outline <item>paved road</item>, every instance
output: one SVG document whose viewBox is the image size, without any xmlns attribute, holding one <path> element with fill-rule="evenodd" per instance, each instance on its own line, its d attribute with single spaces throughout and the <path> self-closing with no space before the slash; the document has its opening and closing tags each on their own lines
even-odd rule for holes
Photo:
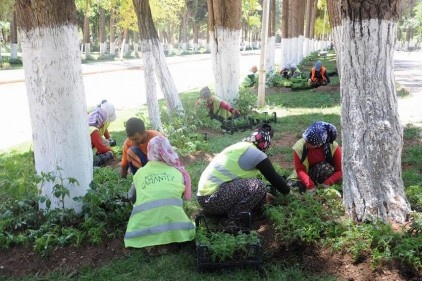
<svg viewBox="0 0 422 281">
<path fill-rule="evenodd" d="M 87 64 L 82 65 L 84 77 L 84 85 L 87 107 L 97 105 L 101 100 L 106 99 L 115 105 L 117 112 L 128 109 L 135 109 L 146 103 L 143 69 L 141 59 Z M 23 70 L 0 71 L 0 97 L 2 101 L 0 105 L 0 126 L 2 134 L 0 138 L 0 151 L 4 150 L 22 143 L 30 141 L 32 134 L 29 113 L 29 108 L 24 79 Z M 202 55 L 180 56 L 167 58 L 169 69 L 179 92 L 196 89 L 213 83 L 213 78 L 210 54 L 200 54 Z M 241 52 L 240 67 L 244 72 L 241 76 L 245 75 L 252 64 L 259 64 L 260 55 L 258 51 Z M 159 93 L 157 97 L 161 98 L 163 94 Z M 157 91 L 161 90 L 157 85 Z"/>
<path fill-rule="evenodd" d="M 141 105 L 146 103 L 146 99 L 142 66 L 142 59 L 117 62 L 103 62 L 83 65 L 84 81 L 86 101 L 88 106 L 94 105 L 103 99 L 111 101 L 116 107 L 117 111 L 133 108 L 137 108 Z M 0 71 L 0 97 L 2 101 L 0 105 L 0 126 L 2 133 L 0 140 L 0 151 L 31 140 L 31 128 L 29 114 L 29 109 L 24 81 L 23 70 Z M 422 54 L 418 53 L 396 52 L 394 60 L 396 80 L 404 87 L 410 91 L 411 95 L 398 101 L 400 118 L 403 124 L 411 123 L 422 127 L 422 110 L 418 108 L 422 105 Z M 209 53 L 200 55 L 167 58 L 167 62 L 179 92 L 195 89 L 212 83 L 213 77 Z M 240 68 L 245 71 L 241 75 L 241 79 L 253 63 L 259 65 L 260 54 L 256 51 L 243 53 L 240 62 Z M 276 53 L 276 58 L 278 62 L 280 54 Z"/>
<path fill-rule="evenodd" d="M 394 62 L 396 81 L 411 93 L 409 97 L 399 99 L 398 101 L 399 113 L 401 122 L 405 125 L 409 123 L 422 128 L 422 71 L 421 73 L 422 65 L 422 52 L 396 52 Z"/>
</svg>

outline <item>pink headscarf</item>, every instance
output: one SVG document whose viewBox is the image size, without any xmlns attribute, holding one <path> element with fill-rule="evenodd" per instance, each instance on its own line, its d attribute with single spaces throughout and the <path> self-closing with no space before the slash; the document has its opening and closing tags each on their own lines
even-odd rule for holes
<svg viewBox="0 0 422 281">
<path fill-rule="evenodd" d="M 152 160 L 164 162 L 169 165 L 174 167 L 182 173 L 184 179 L 185 187 L 184 196 L 186 200 L 190 200 L 191 196 L 191 180 L 189 175 L 182 163 L 180 162 L 178 154 L 174 150 L 168 140 L 168 139 L 162 136 L 155 136 L 148 142 L 147 153 L 148 160 Z"/>
<path fill-rule="evenodd" d="M 105 122 L 107 118 L 107 113 L 102 109 L 97 107 L 95 110 L 88 115 L 88 125 L 90 126 L 94 126 L 98 128 L 100 128 Z"/>
</svg>

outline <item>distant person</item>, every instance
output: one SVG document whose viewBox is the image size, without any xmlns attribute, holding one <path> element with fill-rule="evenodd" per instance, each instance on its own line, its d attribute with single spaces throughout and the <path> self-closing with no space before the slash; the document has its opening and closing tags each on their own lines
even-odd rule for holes
<svg viewBox="0 0 422 281">
<path fill-rule="evenodd" d="M 308 82 L 311 87 L 316 88 L 320 86 L 324 86 L 328 84 L 330 84 L 330 79 L 325 68 L 323 66 L 321 61 L 317 61 L 314 66 L 311 70 L 309 76 Z"/>
<path fill-rule="evenodd" d="M 114 155 L 110 147 L 115 141 L 110 138 L 110 135 L 107 129 L 111 122 L 115 120 L 116 116 L 115 113 L 114 106 L 107 102 L 104 102 L 94 109 L 88 116 L 88 122 L 90 133 L 91 144 L 94 153 L 93 158 L 93 166 L 101 166 L 106 162 L 114 157 Z"/>
<path fill-rule="evenodd" d="M 260 173 L 269 181 L 274 188 L 283 194 L 288 194 L 290 190 L 283 178 L 275 170 L 270 160 L 265 152 L 268 150 L 274 132 L 269 124 L 261 124 L 252 132 L 250 136 L 243 140 L 227 147 L 213 158 L 201 175 L 198 185 L 197 199 L 205 214 L 214 215 L 227 215 L 228 217 L 226 224 L 233 224 L 242 212 L 251 212 L 253 218 L 260 217 L 262 212 L 262 208 L 265 203 L 271 203 L 274 198 L 271 194 L 267 192 L 266 184 L 255 176 Z"/>
<path fill-rule="evenodd" d="M 258 75 L 257 73 L 258 69 L 256 65 L 253 65 L 250 70 L 250 73 L 247 75 L 242 83 L 242 86 L 246 88 L 250 87 L 254 87 L 258 82 Z"/>
<path fill-rule="evenodd" d="M 284 78 L 288 79 L 289 77 L 289 72 L 291 68 L 291 64 L 287 64 L 285 67 L 280 70 L 280 76 L 281 74 Z"/>
<path fill-rule="evenodd" d="M 291 189 L 296 188 L 301 192 L 314 192 L 318 184 L 324 187 L 328 187 L 341 181 L 342 177 L 342 153 L 341 148 L 335 140 L 337 136 L 337 130 L 334 125 L 321 121 L 317 121 L 308 127 L 303 134 L 301 139 L 296 142 L 293 147 L 294 169 L 293 173 L 288 178 L 287 183 Z"/>
<path fill-rule="evenodd" d="M 296 64 L 292 63 L 294 64 L 291 64 L 290 71 L 289 69 L 288 76 L 290 78 L 301 78 L 301 72 L 299 68 L 298 68 Z"/>
<path fill-rule="evenodd" d="M 183 208 L 183 201 L 181 197 L 184 194 L 185 199 L 189 200 L 191 196 L 191 183 L 190 176 L 181 162 L 178 155 L 171 146 L 167 138 L 160 136 L 155 136 L 148 143 L 147 151 L 148 163 L 134 175 L 132 188 L 128 198 L 134 203 L 132 212 L 129 219 L 124 239 L 125 247 L 143 248 L 147 247 L 162 246 L 155 249 L 159 254 L 174 250 L 174 246 L 178 247 L 176 243 L 191 241 L 195 238 L 195 227 L 186 214 Z M 146 248 L 150 254 L 154 252 L 154 248 Z"/>
<path fill-rule="evenodd" d="M 160 132 L 153 130 L 146 130 L 144 123 L 141 119 L 133 117 L 127 120 L 126 125 L 126 130 L 127 138 L 124 143 L 123 147 L 121 165 L 121 177 L 126 179 L 128 172 L 129 167 L 134 176 L 138 169 L 142 167 L 148 162 L 147 155 L 147 151 L 148 143 L 153 137 L 158 136 L 163 136 Z"/>
<path fill-rule="evenodd" d="M 228 103 L 224 101 L 215 95 L 213 95 L 208 87 L 205 87 L 200 90 L 200 96 L 196 102 L 197 106 L 201 101 L 201 100 L 205 101 L 206 105 L 210 118 L 215 119 L 221 121 L 231 118 L 236 118 L 240 116 L 239 111 L 235 109 Z"/>
</svg>

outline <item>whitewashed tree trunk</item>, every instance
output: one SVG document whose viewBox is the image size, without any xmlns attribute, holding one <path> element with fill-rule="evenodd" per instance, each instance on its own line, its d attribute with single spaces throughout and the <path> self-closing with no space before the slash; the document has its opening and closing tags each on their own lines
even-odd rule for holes
<svg viewBox="0 0 422 281">
<path fill-rule="evenodd" d="M 12 22 L 11 20 L 10 27 L 10 58 L 12 59 L 16 59 L 18 58 L 17 53 L 18 53 L 18 49 L 17 30 L 16 13 L 13 13 Z"/>
<path fill-rule="evenodd" d="M 126 43 L 126 39 L 124 36 L 123 41 L 120 48 L 119 57 L 120 60 L 123 60 L 124 55 L 124 51 Z"/>
<path fill-rule="evenodd" d="M 148 108 L 148 112 L 150 121 L 152 128 L 157 130 L 161 130 L 162 126 L 158 101 L 156 90 L 156 84 L 154 72 L 154 57 L 150 42 L 146 41 L 141 41 L 141 48 L 143 56 L 144 68 L 144 74 L 146 94 Z"/>
<path fill-rule="evenodd" d="M 166 58 L 164 54 L 164 50 L 157 40 L 153 40 L 155 43 L 153 50 L 154 64 L 156 71 L 156 76 L 160 85 L 161 90 L 165 97 L 167 108 L 171 111 L 179 112 L 177 114 L 183 114 L 184 110 L 178 94 L 176 86 L 169 70 L 166 62 Z"/>
<path fill-rule="evenodd" d="M 100 43 L 100 54 L 103 55 L 107 53 L 107 44 L 105 41 L 104 43 Z"/>
<path fill-rule="evenodd" d="M 303 45 L 303 57 L 305 57 L 309 55 L 310 54 L 309 41 L 310 41 L 309 38 L 304 38 Z"/>
<path fill-rule="evenodd" d="M 281 56 L 280 65 L 280 69 L 283 69 L 288 63 L 287 57 L 288 49 L 288 39 L 286 38 L 282 38 L 281 41 Z"/>
<path fill-rule="evenodd" d="M 272 36 L 268 38 L 268 39 L 266 47 L 266 71 L 269 72 L 275 70 L 275 52 L 276 46 L 275 42 L 276 40 L 275 36 Z"/>
<path fill-rule="evenodd" d="M 18 57 L 18 44 L 11 44 L 10 55 L 11 59 L 17 59 Z"/>
<path fill-rule="evenodd" d="M 40 186 L 42 194 L 49 198 L 52 203 L 51 208 L 61 208 L 63 203 L 66 208 L 74 209 L 77 213 L 81 211 L 81 204 L 73 201 L 74 197 L 83 196 L 86 192 L 92 179 L 93 167 L 93 161 L 87 122 L 87 111 L 83 84 L 81 64 L 81 57 L 78 44 L 78 33 L 76 21 L 76 8 L 72 2 L 56 2 L 51 9 L 57 11 L 66 11 L 73 14 L 64 14 L 60 17 L 49 14 L 50 9 L 45 9 L 39 1 L 35 4 L 22 0 L 16 0 L 18 20 L 19 35 L 23 54 L 25 81 L 27 90 L 33 137 L 35 167 L 38 174 L 51 172 L 59 177 L 58 168 L 62 169 L 61 176 L 65 181 L 65 186 L 71 194 L 62 202 L 52 194 L 53 187 L 58 181 Z M 66 178 L 74 178 L 79 182 L 79 186 L 67 183 Z M 41 203 L 40 208 L 45 209 L 46 205 Z M 32 21 L 35 17 L 38 21 Z"/>
<path fill-rule="evenodd" d="M 404 190 L 402 178 L 401 155 L 403 142 L 402 127 L 399 121 L 397 107 L 397 100 L 393 67 L 394 44 L 396 36 L 396 24 L 394 20 L 387 17 L 397 15 L 390 4 L 385 3 L 376 7 L 369 3 L 365 10 L 371 15 L 365 14 L 360 17 L 353 18 L 349 13 L 361 11 L 360 1 L 350 1 L 348 6 L 342 6 L 342 15 L 343 37 L 341 83 L 343 166 L 343 181 L 344 203 L 347 211 L 353 219 L 360 221 L 379 219 L 386 221 L 391 220 L 399 222 L 404 222 L 410 209 Z M 380 15 L 388 18 L 369 18 Z"/>
<path fill-rule="evenodd" d="M 240 52 L 239 47 L 241 35 L 241 11 L 242 5 L 241 1 L 207 0 L 208 14 L 209 43 L 211 48 L 211 57 L 215 81 L 215 90 L 217 95 L 224 100 L 231 102 L 238 97 L 240 73 Z"/>
<path fill-rule="evenodd" d="M 166 59 L 162 45 L 159 40 L 158 35 L 152 17 L 149 1 L 139 0 L 133 0 L 138 22 L 138 27 L 140 31 L 143 59 L 145 55 L 153 57 L 148 59 L 152 64 L 151 66 L 157 78 L 166 102 L 167 108 L 169 113 L 175 113 L 182 116 L 184 112 L 183 106 L 179 98 L 176 86 L 168 68 L 166 61 Z M 158 129 L 161 127 L 161 121 L 156 123 L 159 127 L 154 129 Z M 149 52 L 149 54 L 144 54 L 144 52 Z M 150 118 L 155 118 L 155 116 L 150 116 Z M 154 109 L 152 109 L 153 113 Z"/>
<path fill-rule="evenodd" d="M 289 63 L 291 64 L 294 63 L 298 63 L 297 58 L 299 57 L 299 53 L 303 52 L 302 51 L 301 48 L 299 51 L 299 38 L 297 37 L 293 37 L 295 38 L 291 38 L 291 55 L 289 59 Z"/>
<path fill-rule="evenodd" d="M 238 97 L 238 83 L 240 75 L 240 71 L 239 67 L 240 61 L 240 52 L 239 47 L 241 31 L 239 30 L 235 30 L 222 27 L 216 27 L 216 32 L 210 32 L 210 41 L 212 62 L 215 80 L 215 90 L 217 95 L 224 100 L 231 102 Z"/>
<path fill-rule="evenodd" d="M 84 43 L 84 49 L 85 55 L 86 57 L 90 56 L 91 53 L 90 48 L 90 43 Z"/>
<path fill-rule="evenodd" d="M 116 46 L 115 47 L 115 42 L 113 41 L 114 42 L 110 42 L 110 55 L 115 55 L 116 54 L 115 50 Z"/>
<path fill-rule="evenodd" d="M 297 55 L 295 60 L 297 64 L 301 62 L 303 58 L 304 41 L 304 37 L 303 36 L 299 36 L 297 46 L 298 44 L 298 50 Z"/>
</svg>

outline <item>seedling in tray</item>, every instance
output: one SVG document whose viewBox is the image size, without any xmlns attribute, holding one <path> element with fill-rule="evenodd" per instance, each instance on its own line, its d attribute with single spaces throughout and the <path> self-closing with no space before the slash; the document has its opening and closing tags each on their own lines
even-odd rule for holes
<svg viewBox="0 0 422 281">
<path fill-rule="evenodd" d="M 244 213 L 241 217 L 238 222 L 239 227 L 236 233 L 229 233 L 215 229 L 211 229 L 209 223 L 204 215 L 198 215 L 196 219 L 197 234 L 196 237 L 197 271 L 202 272 L 208 270 L 214 270 L 227 268 L 248 267 L 259 269 L 261 265 L 261 252 L 260 241 L 257 233 L 250 230 L 250 213 Z"/>
</svg>

